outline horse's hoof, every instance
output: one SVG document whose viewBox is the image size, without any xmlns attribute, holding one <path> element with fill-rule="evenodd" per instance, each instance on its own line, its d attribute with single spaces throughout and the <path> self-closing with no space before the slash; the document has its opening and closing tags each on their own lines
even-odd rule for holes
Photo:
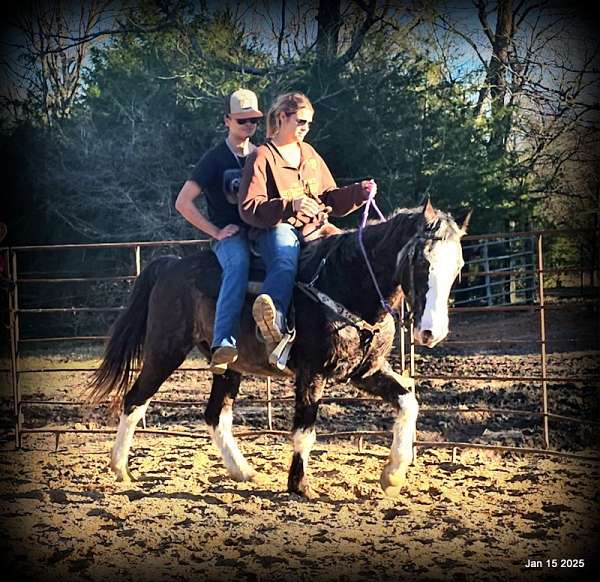
<svg viewBox="0 0 600 582">
<path fill-rule="evenodd" d="M 397 497 L 399 496 L 402 489 L 401 487 L 397 487 L 389 486 L 385 487 L 382 485 L 383 492 L 386 497 L 391 497 L 389 498 Z"/>
<path fill-rule="evenodd" d="M 263 474 L 255 471 L 248 481 L 250 481 L 255 484 L 263 486 L 268 484 L 269 483 L 269 479 Z"/>
<path fill-rule="evenodd" d="M 117 465 L 111 456 L 110 468 L 116 478 L 117 482 L 122 482 L 127 483 L 135 481 L 130 471 L 128 466 L 123 467 Z"/>
<path fill-rule="evenodd" d="M 258 477 L 257 478 L 258 473 L 254 469 L 248 468 L 246 469 L 237 471 L 231 474 L 232 479 L 238 482 L 242 482 L 255 481 Z"/>
<path fill-rule="evenodd" d="M 403 485 L 405 484 L 408 465 L 407 463 L 403 463 L 396 469 L 394 471 L 388 462 L 384 467 L 380 479 L 380 484 L 386 496 L 394 497 L 399 494 Z"/>
<path fill-rule="evenodd" d="M 313 501 L 318 500 L 319 496 L 312 488 L 307 488 L 303 490 L 287 491 L 292 495 L 296 495 L 301 498 L 308 501 Z"/>
<path fill-rule="evenodd" d="M 305 499 L 313 501 L 318 499 L 319 497 L 319 493 L 315 490 L 312 488 L 307 486 L 303 491 L 301 494 Z"/>
<path fill-rule="evenodd" d="M 115 476 L 117 482 L 129 483 L 135 480 L 130 472 L 128 467 L 122 468 L 117 467 L 111 464 L 111 469 Z"/>
<path fill-rule="evenodd" d="M 294 494 L 308 500 L 316 500 L 319 496 L 318 492 L 313 489 L 303 478 L 296 486 L 289 486 L 287 491 L 291 494 Z"/>
</svg>

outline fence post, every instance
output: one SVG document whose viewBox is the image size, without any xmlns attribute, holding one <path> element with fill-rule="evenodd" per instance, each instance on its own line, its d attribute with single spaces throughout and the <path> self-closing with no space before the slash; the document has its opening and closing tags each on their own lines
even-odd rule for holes
<svg viewBox="0 0 600 582">
<path fill-rule="evenodd" d="M 484 263 L 483 261 L 485 272 L 487 273 L 485 276 L 485 285 L 487 305 L 490 306 L 492 305 L 492 297 L 491 282 L 491 278 L 489 274 L 490 270 L 489 254 L 488 247 L 488 241 L 486 240 L 483 244 L 482 255 L 483 253 Z"/>
<path fill-rule="evenodd" d="M 585 266 L 583 256 L 584 258 L 584 247 L 583 243 L 579 243 L 579 257 L 580 279 L 580 289 L 581 297 L 584 297 L 585 279 Z"/>
<path fill-rule="evenodd" d="M 530 261 L 528 260 L 531 264 L 531 277 L 532 285 L 533 289 L 528 290 L 530 286 L 526 284 L 527 291 L 525 297 L 527 303 L 531 303 L 535 302 L 537 281 L 537 277 L 535 275 L 536 264 L 535 259 L 535 248 L 536 244 L 534 236 L 530 236 L 527 240 L 528 244 L 529 243 L 531 255 Z M 529 271 L 529 267 L 525 271 L 525 275 L 527 278 Z"/>
<path fill-rule="evenodd" d="M 272 381 L 270 375 L 267 378 L 267 411 L 268 429 L 273 431 L 272 412 Z"/>
<path fill-rule="evenodd" d="M 537 269 L 538 273 L 539 313 L 541 362 L 542 374 L 542 398 L 543 426 L 544 448 L 550 448 L 549 435 L 548 414 L 547 373 L 546 342 L 545 315 L 544 281 L 543 262 L 543 238 L 541 232 L 537 237 Z"/>
<path fill-rule="evenodd" d="M 16 252 L 6 252 L 8 274 L 13 286 L 9 291 L 9 333 L 11 380 L 13 395 L 13 404 L 15 428 L 15 445 L 16 449 L 21 449 L 21 426 L 22 422 L 21 413 L 21 401 L 18 366 L 19 358 L 19 324 L 18 313 L 17 270 Z"/>
<path fill-rule="evenodd" d="M 412 379 L 415 375 L 415 358 L 414 335 L 414 328 L 412 320 L 411 320 L 409 328 L 410 340 L 410 365 L 409 374 Z M 416 460 L 417 454 L 417 448 L 414 443 L 416 442 L 417 438 L 416 427 L 416 423 L 415 426 L 412 437 L 413 441 L 412 454 L 412 459 L 411 463 L 414 464 Z M 416 384 L 412 391 L 416 398 Z"/>
<path fill-rule="evenodd" d="M 514 255 L 518 251 L 519 245 L 512 238 L 509 243 L 509 274 L 509 304 L 513 304 L 518 302 L 517 287 L 518 276 L 517 269 L 519 261 Z"/>
<path fill-rule="evenodd" d="M 135 263 L 135 276 L 139 276 L 141 272 L 141 247 L 137 244 L 134 249 Z"/>
<path fill-rule="evenodd" d="M 139 277 L 141 270 L 141 249 L 140 245 L 136 245 L 134 248 L 135 274 L 136 277 Z M 141 420 L 142 422 L 142 427 L 144 430 L 147 428 L 146 413 L 145 411 Z"/>
</svg>

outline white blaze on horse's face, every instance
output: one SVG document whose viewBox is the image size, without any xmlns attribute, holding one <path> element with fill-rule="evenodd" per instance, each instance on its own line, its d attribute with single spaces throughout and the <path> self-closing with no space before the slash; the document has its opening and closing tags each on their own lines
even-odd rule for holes
<svg viewBox="0 0 600 582">
<path fill-rule="evenodd" d="M 451 239 L 447 240 L 437 240 L 423 252 L 429 264 L 428 286 L 422 315 L 416 326 L 414 335 L 417 343 L 432 348 L 448 335 L 448 301 L 452 284 L 463 266 L 462 250 L 459 239 Z"/>
</svg>

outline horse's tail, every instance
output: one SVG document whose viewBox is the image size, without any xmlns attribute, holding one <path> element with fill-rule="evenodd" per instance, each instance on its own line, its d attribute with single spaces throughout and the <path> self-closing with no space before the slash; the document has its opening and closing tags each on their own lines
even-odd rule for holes
<svg viewBox="0 0 600 582">
<path fill-rule="evenodd" d="M 119 316 L 112 326 L 102 362 L 99 367 L 94 373 L 90 382 L 87 387 L 87 400 L 96 404 L 114 392 L 111 407 L 116 408 L 121 401 L 126 392 L 135 368 L 141 363 L 143 356 L 143 346 L 146 333 L 148 310 L 150 295 L 163 269 L 179 259 L 173 256 L 164 256 L 153 260 L 140 274 L 136 280 L 126 308 Z"/>
</svg>

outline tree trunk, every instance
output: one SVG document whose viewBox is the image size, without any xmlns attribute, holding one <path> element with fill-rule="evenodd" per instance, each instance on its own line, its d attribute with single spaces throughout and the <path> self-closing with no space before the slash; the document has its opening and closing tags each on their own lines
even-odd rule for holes
<svg viewBox="0 0 600 582">
<path fill-rule="evenodd" d="M 506 150 L 506 143 L 509 130 L 510 117 L 505 107 L 508 83 L 508 69 L 509 51 L 512 40 L 512 29 L 513 21 L 512 0 L 498 0 L 497 9 L 497 22 L 492 44 L 492 54 L 488 71 L 488 76 L 492 114 L 492 130 L 488 149 L 491 156 L 496 159 L 502 156 Z"/>
<path fill-rule="evenodd" d="M 340 12 L 341 0 L 320 0 L 317 17 L 318 27 L 316 44 L 318 60 L 322 63 L 327 65 L 333 63 L 337 56 L 338 43 L 341 24 L 341 14 Z"/>
</svg>

